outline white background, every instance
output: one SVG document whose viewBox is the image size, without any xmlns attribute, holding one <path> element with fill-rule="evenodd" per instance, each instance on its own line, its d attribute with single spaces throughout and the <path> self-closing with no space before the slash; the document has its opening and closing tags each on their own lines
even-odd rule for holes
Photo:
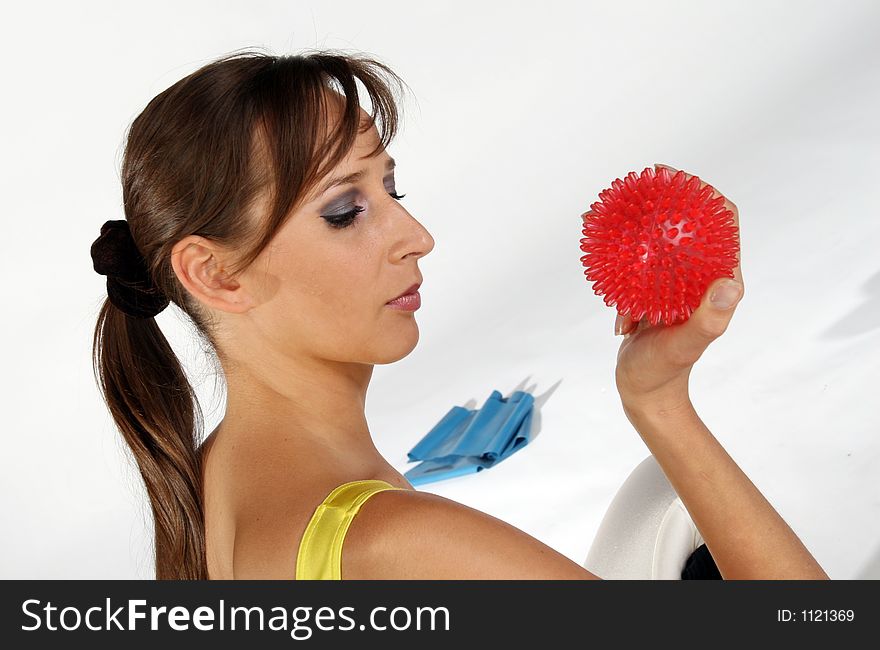
<svg viewBox="0 0 880 650">
<path fill-rule="evenodd" d="M 404 108 L 403 134 L 390 146 L 404 203 L 435 237 L 436 249 L 419 264 L 424 276 L 419 346 L 401 362 L 375 368 L 366 412 L 378 447 L 401 472 L 409 468 L 405 454 L 452 405 L 481 406 L 492 390 L 552 392 L 541 409 L 540 433 L 529 446 L 487 472 L 424 486 L 514 524 L 581 563 L 609 502 L 647 449 L 624 416 L 614 384 L 614 312 L 592 293 L 580 263 L 581 214 L 615 178 L 659 162 L 700 175 L 739 206 L 745 295 L 726 334 L 710 346 L 691 374 L 692 399 L 706 424 L 834 578 L 880 577 L 880 417 L 877 384 L 880 367 L 880 39 L 880 4 L 873 2 L 352 2 L 154 2 L 21 2 L 5 12 L 0 35 L 3 94 L 0 112 L 2 135 L 2 405 L 0 578 L 152 578 L 151 518 L 143 487 L 92 379 L 89 344 L 106 279 L 92 271 L 89 248 L 104 220 L 123 218 L 118 174 L 125 128 L 153 96 L 198 67 L 233 49 L 259 45 L 279 55 L 314 46 L 370 53 L 389 64 L 414 89 Z M 222 416 L 223 402 L 182 318 L 172 306 L 158 320 L 199 384 L 209 432 Z"/>
</svg>

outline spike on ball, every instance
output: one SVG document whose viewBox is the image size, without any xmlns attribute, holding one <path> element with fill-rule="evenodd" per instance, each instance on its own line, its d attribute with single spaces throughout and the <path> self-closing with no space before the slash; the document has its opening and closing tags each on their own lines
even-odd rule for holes
<svg viewBox="0 0 880 650">
<path fill-rule="evenodd" d="M 634 322 L 646 317 L 652 325 L 669 325 L 687 320 L 698 306 L 709 284 L 719 277 L 733 278 L 739 250 L 738 235 L 733 213 L 724 206 L 724 197 L 716 196 L 710 185 L 702 186 L 699 177 L 687 178 L 682 170 L 672 175 L 665 167 L 656 172 L 650 166 L 639 175 L 632 171 L 623 179 L 615 179 L 585 214 L 580 249 L 586 253 L 581 259 L 587 281 L 593 282 L 593 292 L 623 315 L 628 313 Z"/>
</svg>

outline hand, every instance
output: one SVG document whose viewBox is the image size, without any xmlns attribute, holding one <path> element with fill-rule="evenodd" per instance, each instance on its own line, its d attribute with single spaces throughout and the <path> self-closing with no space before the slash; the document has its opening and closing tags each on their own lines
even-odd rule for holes
<svg viewBox="0 0 880 650">
<path fill-rule="evenodd" d="M 616 384 L 625 406 L 667 411 L 689 405 L 688 380 L 693 365 L 712 341 L 724 333 L 743 294 L 744 288 L 738 251 L 734 276 L 739 284 L 739 292 L 727 306 L 713 304 L 710 300 L 724 283 L 733 282 L 728 278 L 718 278 L 709 285 L 698 308 L 692 313 L 687 321 L 668 326 L 663 325 L 651 326 L 646 315 L 639 323 L 632 322 L 628 314 L 616 317 L 615 332 L 624 335 L 617 357 Z M 737 207 L 725 197 L 724 206 L 731 211 L 739 236 L 739 220 Z M 657 164 L 656 169 L 664 167 L 673 173 L 679 170 Z M 718 192 L 713 189 L 713 196 L 721 196 Z M 701 182 L 701 189 L 708 184 Z M 686 174 L 686 180 L 692 177 Z"/>
</svg>

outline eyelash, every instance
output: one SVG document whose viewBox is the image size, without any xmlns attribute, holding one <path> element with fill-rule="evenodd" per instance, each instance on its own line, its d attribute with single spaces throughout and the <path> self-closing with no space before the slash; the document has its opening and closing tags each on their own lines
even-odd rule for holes
<svg viewBox="0 0 880 650">
<path fill-rule="evenodd" d="M 360 206 L 356 206 L 353 210 L 342 214 L 323 217 L 332 228 L 337 229 L 342 229 L 352 226 L 358 215 L 366 209 Z M 395 193 L 389 193 L 389 195 L 398 200 L 402 199 L 406 194 L 399 195 Z"/>
</svg>

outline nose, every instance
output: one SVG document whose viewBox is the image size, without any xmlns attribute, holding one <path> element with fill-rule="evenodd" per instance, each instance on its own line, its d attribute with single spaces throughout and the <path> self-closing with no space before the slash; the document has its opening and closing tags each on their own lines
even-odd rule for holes
<svg viewBox="0 0 880 650">
<path fill-rule="evenodd" d="M 392 250 L 394 258 L 403 258 L 411 256 L 417 259 L 426 255 L 433 250 L 435 242 L 429 231 L 406 210 L 402 208 L 403 222 L 398 222 L 398 238 Z"/>
</svg>

